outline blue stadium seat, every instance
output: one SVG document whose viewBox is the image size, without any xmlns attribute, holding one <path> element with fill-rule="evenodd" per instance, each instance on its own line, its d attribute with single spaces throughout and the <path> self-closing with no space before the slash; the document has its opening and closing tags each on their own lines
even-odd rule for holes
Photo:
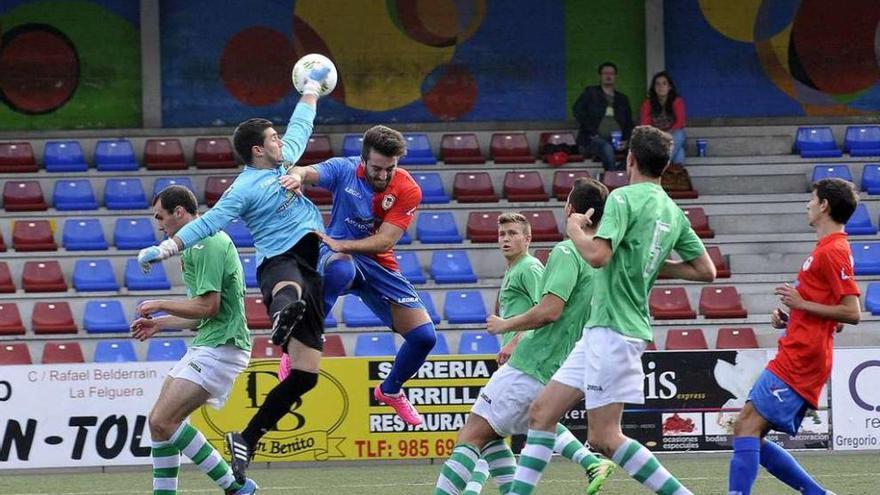
<svg viewBox="0 0 880 495">
<path fill-rule="evenodd" d="M 851 243 L 851 248 L 853 256 L 855 275 L 880 275 L 880 243 Z"/>
<path fill-rule="evenodd" d="M 402 235 L 400 240 L 396 243 L 399 245 L 408 245 L 412 243 L 412 240 L 407 231 L 404 231 L 403 235 Z"/>
<path fill-rule="evenodd" d="M 435 325 L 440 323 L 441 319 L 430 293 L 426 291 L 417 291 L 418 294 L 430 317 L 432 321 Z"/>
<path fill-rule="evenodd" d="M 407 151 L 406 155 L 399 160 L 399 164 L 404 165 L 431 165 L 436 164 L 437 160 L 432 150 L 430 142 L 426 134 L 420 133 L 403 133 L 406 143 Z"/>
<path fill-rule="evenodd" d="M 427 279 L 422 270 L 419 264 L 418 257 L 414 251 L 400 251 L 395 253 L 395 257 L 399 266 L 401 273 L 413 284 L 422 284 L 427 282 Z"/>
<path fill-rule="evenodd" d="M 240 255 L 240 259 L 243 269 L 245 279 L 246 287 L 251 288 L 259 286 L 257 282 L 256 273 L 256 263 L 254 255 Z"/>
<path fill-rule="evenodd" d="M 847 127 L 844 142 L 844 149 L 852 156 L 875 156 L 880 155 L 880 126 L 853 126 Z"/>
<path fill-rule="evenodd" d="M 137 362 L 137 357 L 131 341 L 123 340 L 115 340 L 113 341 L 101 341 L 96 344 L 94 358 L 94 362 L 98 363 L 119 362 Z"/>
<path fill-rule="evenodd" d="M 421 204 L 444 204 L 450 201 L 449 196 L 445 193 L 443 181 L 439 174 L 435 173 L 419 173 L 412 173 L 413 179 L 419 184 L 422 194 Z"/>
<path fill-rule="evenodd" d="M 154 245 L 156 242 L 156 235 L 151 221 L 147 218 L 125 217 L 116 219 L 114 230 L 113 241 L 117 249 L 126 250 L 140 249 Z"/>
<path fill-rule="evenodd" d="M 864 203 L 859 203 L 856 208 L 856 209 L 845 226 L 845 230 L 848 235 L 874 235 L 878 233 L 878 230 L 872 223 L 869 211 Z"/>
<path fill-rule="evenodd" d="M 338 324 L 336 320 L 333 316 L 331 312 L 325 317 L 324 322 L 325 328 L 333 328 L 337 327 Z"/>
<path fill-rule="evenodd" d="M 53 203 L 55 208 L 62 211 L 81 210 L 94 210 L 98 207 L 94 192 L 90 181 L 86 179 L 71 180 L 65 179 L 54 182 Z"/>
<path fill-rule="evenodd" d="M 91 300 L 86 303 L 83 319 L 83 327 L 87 333 L 116 333 L 129 331 L 129 322 L 125 315 L 121 302 L 117 300 Z"/>
<path fill-rule="evenodd" d="M 472 290 L 470 291 L 450 291 L 446 293 L 444 304 L 444 314 L 447 321 L 452 324 L 486 324 L 487 314 L 484 302 L 481 294 L 479 290 Z"/>
<path fill-rule="evenodd" d="M 852 175 L 847 165 L 824 165 L 816 165 L 814 168 L 811 182 L 814 183 L 821 179 L 830 178 L 839 178 L 853 183 Z"/>
<path fill-rule="evenodd" d="M 365 304 L 357 295 L 349 294 L 344 297 L 342 312 L 342 319 L 347 326 L 352 327 L 359 327 L 382 326 L 382 322 Z"/>
<path fill-rule="evenodd" d="M 95 152 L 95 162 L 98 171 L 136 171 L 139 167 L 132 145 L 127 139 L 113 139 L 111 140 L 100 140 L 96 143 Z"/>
<path fill-rule="evenodd" d="M 874 282 L 868 284 L 865 297 L 865 306 L 866 310 L 871 312 L 872 315 L 880 315 L 880 283 Z"/>
<path fill-rule="evenodd" d="M 795 151 L 800 153 L 801 157 L 810 158 L 837 157 L 842 156 L 842 152 L 838 149 L 832 132 L 830 127 L 799 127 L 797 133 L 795 143 Z"/>
<path fill-rule="evenodd" d="M 73 286 L 77 292 L 98 291 L 117 291 L 119 288 L 109 259 L 82 259 L 75 262 L 73 274 Z"/>
<path fill-rule="evenodd" d="M 426 211 L 419 214 L 416 225 L 416 236 L 420 242 L 427 244 L 446 243 L 461 243 L 462 239 L 458 231 L 453 214 L 452 212 L 442 212 Z"/>
<path fill-rule="evenodd" d="M 252 236 L 244 221 L 239 218 L 232 220 L 223 230 L 229 235 L 236 248 L 250 247 L 254 247 L 254 241 Z"/>
<path fill-rule="evenodd" d="M 114 210 L 137 209 L 144 209 L 149 207 L 141 181 L 137 178 L 124 178 L 120 179 L 109 179 L 105 182 L 104 193 L 104 202 L 107 209 Z"/>
<path fill-rule="evenodd" d="M 398 352 L 394 340 L 394 334 L 390 332 L 382 333 L 366 333 L 358 335 L 356 342 L 354 356 L 393 356 Z"/>
<path fill-rule="evenodd" d="M 85 172 L 88 168 L 80 143 L 71 139 L 70 141 L 47 141 L 44 147 L 43 158 L 46 172 Z"/>
<path fill-rule="evenodd" d="M 186 187 L 195 193 L 195 190 L 191 180 L 187 177 L 176 176 L 178 177 L 165 177 L 157 178 L 154 183 L 153 192 L 151 197 L 155 197 L 158 192 L 170 185 L 180 185 Z"/>
<path fill-rule="evenodd" d="M 149 340 L 147 352 L 146 361 L 178 361 L 186 354 L 187 350 L 186 342 L 180 338 L 154 338 Z"/>
<path fill-rule="evenodd" d="M 880 194 L 880 165 L 876 164 L 866 164 L 863 169 L 861 180 L 861 189 L 871 195 Z"/>
<path fill-rule="evenodd" d="M 441 250 L 433 252 L 431 266 L 430 270 L 432 278 L 438 283 L 475 283 L 477 279 L 465 250 Z"/>
<path fill-rule="evenodd" d="M 444 333 L 437 330 L 436 335 L 436 342 L 434 347 L 430 353 L 432 355 L 449 355 L 449 350 L 448 343 Z"/>
<path fill-rule="evenodd" d="M 460 339 L 458 353 L 461 354 L 497 354 L 500 350 L 500 345 L 497 337 L 486 332 L 463 332 Z"/>
<path fill-rule="evenodd" d="M 107 250 L 108 246 L 99 219 L 67 219 L 64 224 L 63 235 L 63 245 L 65 249 L 72 251 L 95 250 Z"/>
<path fill-rule="evenodd" d="M 342 156 L 346 157 L 355 156 L 359 156 L 361 155 L 363 139 L 362 135 L 358 134 L 348 134 L 343 138 L 342 152 Z"/>
<path fill-rule="evenodd" d="M 171 286 L 162 263 L 154 263 L 149 273 L 144 273 L 136 259 L 131 258 L 126 261 L 124 280 L 125 285 L 130 291 L 145 290 L 169 290 Z"/>
</svg>

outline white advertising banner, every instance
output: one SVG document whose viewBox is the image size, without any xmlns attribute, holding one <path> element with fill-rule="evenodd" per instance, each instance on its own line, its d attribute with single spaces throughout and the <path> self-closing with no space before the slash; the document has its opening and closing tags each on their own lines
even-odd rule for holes
<svg viewBox="0 0 880 495">
<path fill-rule="evenodd" d="M 833 438 L 832 447 L 836 450 L 863 450 L 880 449 L 880 348 L 872 349 L 835 349 L 831 383 Z"/>
<path fill-rule="evenodd" d="M 174 362 L 141 362 L 137 363 L 91 363 L 87 364 L 3 366 L 0 370 L 0 469 L 149 464 L 151 443 L 146 416 L 159 394 L 164 378 Z"/>
</svg>

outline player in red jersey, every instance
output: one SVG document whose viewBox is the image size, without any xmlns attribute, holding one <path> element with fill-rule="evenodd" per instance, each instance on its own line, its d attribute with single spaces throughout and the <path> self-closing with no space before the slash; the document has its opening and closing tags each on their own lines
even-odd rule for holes
<svg viewBox="0 0 880 495">
<path fill-rule="evenodd" d="M 858 324 L 860 320 L 859 288 L 854 278 L 852 253 L 843 228 L 858 204 L 858 196 L 852 184 L 840 179 L 824 179 L 813 184 L 811 198 L 807 205 L 809 223 L 815 230 L 819 240 L 815 249 L 803 263 L 794 286 L 786 284 L 775 289 L 781 303 L 789 308 L 790 316 L 780 309 L 774 310 L 770 320 L 775 328 L 787 330 L 780 340 L 776 356 L 758 378 L 734 427 L 734 455 L 730 463 L 729 482 L 729 495 L 748 495 L 757 476 L 759 463 L 774 476 L 801 493 L 809 495 L 825 495 L 833 493 L 820 486 L 785 450 L 764 438 L 771 429 L 795 435 L 808 409 L 817 409 L 821 390 L 830 376 L 833 352 L 833 336 L 839 323 Z"/>
</svg>

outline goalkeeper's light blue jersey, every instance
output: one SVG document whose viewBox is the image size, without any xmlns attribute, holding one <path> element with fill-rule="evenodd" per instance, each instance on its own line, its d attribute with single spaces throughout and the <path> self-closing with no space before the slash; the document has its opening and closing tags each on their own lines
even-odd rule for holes
<svg viewBox="0 0 880 495">
<path fill-rule="evenodd" d="M 280 185 L 279 179 L 287 171 L 283 165 L 273 169 L 257 169 L 247 164 L 242 172 L 224 193 L 212 209 L 182 228 L 176 235 L 187 248 L 223 229 L 231 221 L 240 217 L 246 224 L 254 239 L 258 267 L 267 258 L 284 253 L 311 231 L 325 232 L 320 210 L 307 198 L 289 192 Z M 282 154 L 285 161 L 294 163 L 301 157 L 312 131 L 315 108 L 301 103 L 296 106 L 282 140 L 284 144 Z"/>
</svg>

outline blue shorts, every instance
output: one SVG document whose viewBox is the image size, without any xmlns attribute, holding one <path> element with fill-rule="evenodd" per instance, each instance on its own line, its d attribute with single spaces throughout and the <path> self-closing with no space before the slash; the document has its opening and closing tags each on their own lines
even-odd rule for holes
<svg viewBox="0 0 880 495">
<path fill-rule="evenodd" d="M 405 307 L 426 309 L 412 284 L 398 271 L 392 271 L 381 265 L 374 259 L 362 254 L 351 254 L 355 267 L 355 278 L 350 288 L 343 293 L 348 294 L 354 294 L 359 296 L 370 310 L 387 326 L 393 329 L 390 305 L 394 304 Z M 322 243 L 320 247 L 320 257 L 318 265 L 319 272 L 323 275 L 326 264 L 330 257 L 336 253 Z M 332 309 L 328 307 L 325 311 Z"/>
<path fill-rule="evenodd" d="M 761 374 L 751 389 L 748 399 L 756 410 L 771 426 L 775 430 L 784 432 L 793 436 L 797 434 L 803 419 L 810 405 L 787 384 L 766 368 Z"/>
</svg>

